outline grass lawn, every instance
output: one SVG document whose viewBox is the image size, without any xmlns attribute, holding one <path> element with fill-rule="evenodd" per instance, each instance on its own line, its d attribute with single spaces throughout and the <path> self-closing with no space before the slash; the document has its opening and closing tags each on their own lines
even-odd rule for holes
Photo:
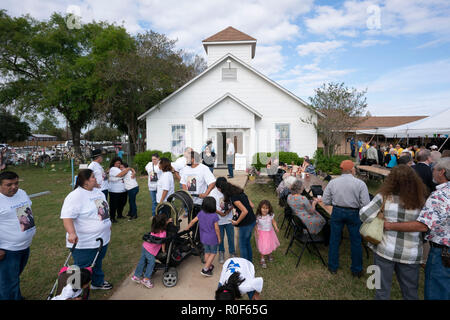
<svg viewBox="0 0 450 320">
<path fill-rule="evenodd" d="M 61 162 L 56 164 L 53 172 L 50 168 L 25 167 L 8 168 L 18 173 L 21 180 L 20 187 L 30 194 L 49 190 L 51 194 L 32 199 L 32 207 L 37 230 L 31 248 L 30 258 L 21 278 L 22 295 L 29 300 L 41 300 L 47 298 L 57 274 L 68 254 L 68 250 L 65 246 L 65 231 L 59 215 L 64 199 L 71 190 L 71 170 L 67 162 Z M 356 300 L 373 299 L 374 291 L 366 288 L 367 275 L 360 279 L 352 278 L 350 271 L 350 247 L 348 235 L 344 232 L 344 239 L 341 245 L 340 268 L 337 275 L 331 275 L 317 257 L 311 256 L 306 250 L 298 268 L 294 268 L 298 258 L 291 253 L 284 255 L 289 241 L 284 237 L 284 228 L 278 235 L 281 245 L 274 254 L 274 262 L 270 263 L 267 269 L 262 269 L 259 264 L 259 255 L 254 245 L 254 260 L 257 275 L 264 277 L 263 299 L 343 299 Z M 106 279 L 117 287 L 134 269 L 140 256 L 142 235 L 150 229 L 151 209 L 151 202 L 148 190 L 146 176 L 142 176 L 137 179 L 141 190 L 137 197 L 138 219 L 130 222 L 124 219 L 113 225 L 112 238 L 103 265 Z M 247 184 L 246 192 L 256 206 L 262 198 L 270 200 L 277 214 L 277 222 L 280 227 L 283 218 L 282 211 L 278 204 L 273 185 L 253 184 Z M 90 299 L 108 299 L 113 291 L 92 291 Z M 402 299 L 398 283 L 394 280 L 391 299 Z M 420 280 L 419 297 L 423 299 L 423 287 L 424 275 L 421 271 Z M 373 258 L 371 254 L 368 260 L 364 252 L 364 268 L 372 264 Z M 323 257 L 327 262 L 327 248 L 322 246 L 320 250 Z M 377 188 L 376 184 L 368 187 L 371 192 Z M 127 214 L 128 204 L 123 213 Z"/>
</svg>

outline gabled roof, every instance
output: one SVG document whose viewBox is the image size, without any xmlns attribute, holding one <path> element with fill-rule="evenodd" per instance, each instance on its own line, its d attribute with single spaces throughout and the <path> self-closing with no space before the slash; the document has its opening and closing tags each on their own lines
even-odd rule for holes
<svg viewBox="0 0 450 320">
<path fill-rule="evenodd" d="M 229 98 L 233 100 L 243 107 L 251 112 L 260 118 L 262 118 L 262 114 L 261 114 L 257 111 L 242 101 L 231 94 L 231 93 L 228 92 L 213 102 L 205 108 L 195 115 L 195 118 L 199 119 L 202 115 L 227 98 Z"/>
<path fill-rule="evenodd" d="M 138 117 L 138 120 L 141 120 L 156 109 L 175 96 L 187 87 L 216 67 L 218 64 L 222 63 L 225 59 L 231 58 L 243 66 L 256 74 L 269 83 L 285 93 L 318 115 L 324 117 L 324 115 L 318 111 L 313 108 L 303 100 L 292 93 L 277 83 L 273 81 L 258 71 L 243 61 L 239 59 L 230 53 L 228 53 L 218 60 L 205 70 L 174 92 L 154 106 Z"/>
<path fill-rule="evenodd" d="M 230 26 L 225 29 L 213 35 L 202 41 L 203 42 L 214 42 L 233 41 L 256 41 L 256 39 Z"/>
<path fill-rule="evenodd" d="M 225 45 L 236 44 L 250 44 L 252 48 L 252 52 L 251 57 L 254 58 L 256 49 L 256 39 L 230 26 L 227 28 L 202 41 L 204 48 L 206 53 L 208 53 L 208 45 L 222 45 L 227 44 Z"/>
</svg>

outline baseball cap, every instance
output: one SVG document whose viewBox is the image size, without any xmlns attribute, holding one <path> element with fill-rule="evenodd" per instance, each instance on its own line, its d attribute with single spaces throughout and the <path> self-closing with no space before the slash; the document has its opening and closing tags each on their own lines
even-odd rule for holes
<svg viewBox="0 0 450 320">
<path fill-rule="evenodd" d="M 350 170 L 354 167 L 354 163 L 350 160 L 345 160 L 341 162 L 340 167 L 343 171 L 348 171 Z"/>
</svg>

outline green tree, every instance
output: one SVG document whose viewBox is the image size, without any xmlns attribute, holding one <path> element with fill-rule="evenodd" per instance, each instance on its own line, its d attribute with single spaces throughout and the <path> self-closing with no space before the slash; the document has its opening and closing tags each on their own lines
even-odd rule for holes
<svg viewBox="0 0 450 320">
<path fill-rule="evenodd" d="M 203 59 L 197 56 L 189 55 L 180 50 L 175 50 L 175 41 L 169 40 L 165 35 L 149 31 L 143 34 L 139 34 L 134 38 L 135 44 L 135 50 L 126 52 L 113 52 L 103 63 L 100 73 L 104 87 L 101 91 L 102 96 L 98 101 L 97 107 L 100 113 L 120 130 L 128 134 L 130 141 L 130 154 L 134 155 L 137 149 L 138 133 L 143 130 L 138 122 L 137 117 L 169 95 L 206 68 L 206 64 Z"/>
<path fill-rule="evenodd" d="M 94 22 L 82 25 L 78 28 L 69 28 L 65 17 L 55 12 L 48 21 L 38 21 L 28 15 L 20 17 L 9 17 L 3 9 L 0 13 L 0 73 L 6 80 L 0 86 L 0 104 L 5 105 L 15 104 L 22 113 L 44 113 L 51 114 L 56 111 L 65 117 L 71 132 L 76 154 L 81 155 L 80 142 L 81 129 L 94 119 L 93 107 L 102 87 L 97 71 L 97 67 L 102 60 L 106 59 L 111 51 L 125 51 L 130 49 L 133 41 L 124 28 L 101 22 Z"/>
<path fill-rule="evenodd" d="M 84 138 L 87 140 L 94 141 L 116 141 L 121 136 L 121 132 L 118 129 L 109 127 L 109 126 L 104 125 L 100 125 L 88 131 L 84 134 Z"/>
<path fill-rule="evenodd" d="M 29 125 L 25 122 L 21 122 L 20 118 L 4 110 L 0 110 L 0 142 L 5 142 L 24 141 L 30 136 L 31 132 Z"/>
<path fill-rule="evenodd" d="M 344 83 L 329 83 L 323 85 L 315 90 L 315 95 L 309 98 L 313 108 L 320 112 L 325 117 L 319 117 L 317 122 L 314 124 L 318 134 L 321 138 L 324 145 L 324 152 L 325 156 L 330 157 L 334 154 L 345 132 L 355 127 L 357 123 L 364 119 L 362 116 L 367 106 L 365 94 L 367 90 L 359 91 L 354 88 L 350 89 L 345 86 Z M 303 122 L 312 123 L 310 119 L 301 119 Z"/>
</svg>

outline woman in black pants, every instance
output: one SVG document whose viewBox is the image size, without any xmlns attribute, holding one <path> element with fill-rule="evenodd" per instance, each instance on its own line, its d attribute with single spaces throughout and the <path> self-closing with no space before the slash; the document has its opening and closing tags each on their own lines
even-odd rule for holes
<svg viewBox="0 0 450 320">
<path fill-rule="evenodd" d="M 121 172 L 120 167 L 122 163 L 122 158 L 116 157 L 111 160 L 109 172 L 109 187 L 108 189 L 110 197 L 109 199 L 110 211 L 110 218 L 113 223 L 116 223 L 116 211 L 117 213 L 117 218 L 121 219 L 125 217 L 123 217 L 123 210 L 126 204 L 127 200 L 127 192 L 123 180 L 123 178 L 128 172 L 132 168 L 127 168 Z"/>
</svg>

